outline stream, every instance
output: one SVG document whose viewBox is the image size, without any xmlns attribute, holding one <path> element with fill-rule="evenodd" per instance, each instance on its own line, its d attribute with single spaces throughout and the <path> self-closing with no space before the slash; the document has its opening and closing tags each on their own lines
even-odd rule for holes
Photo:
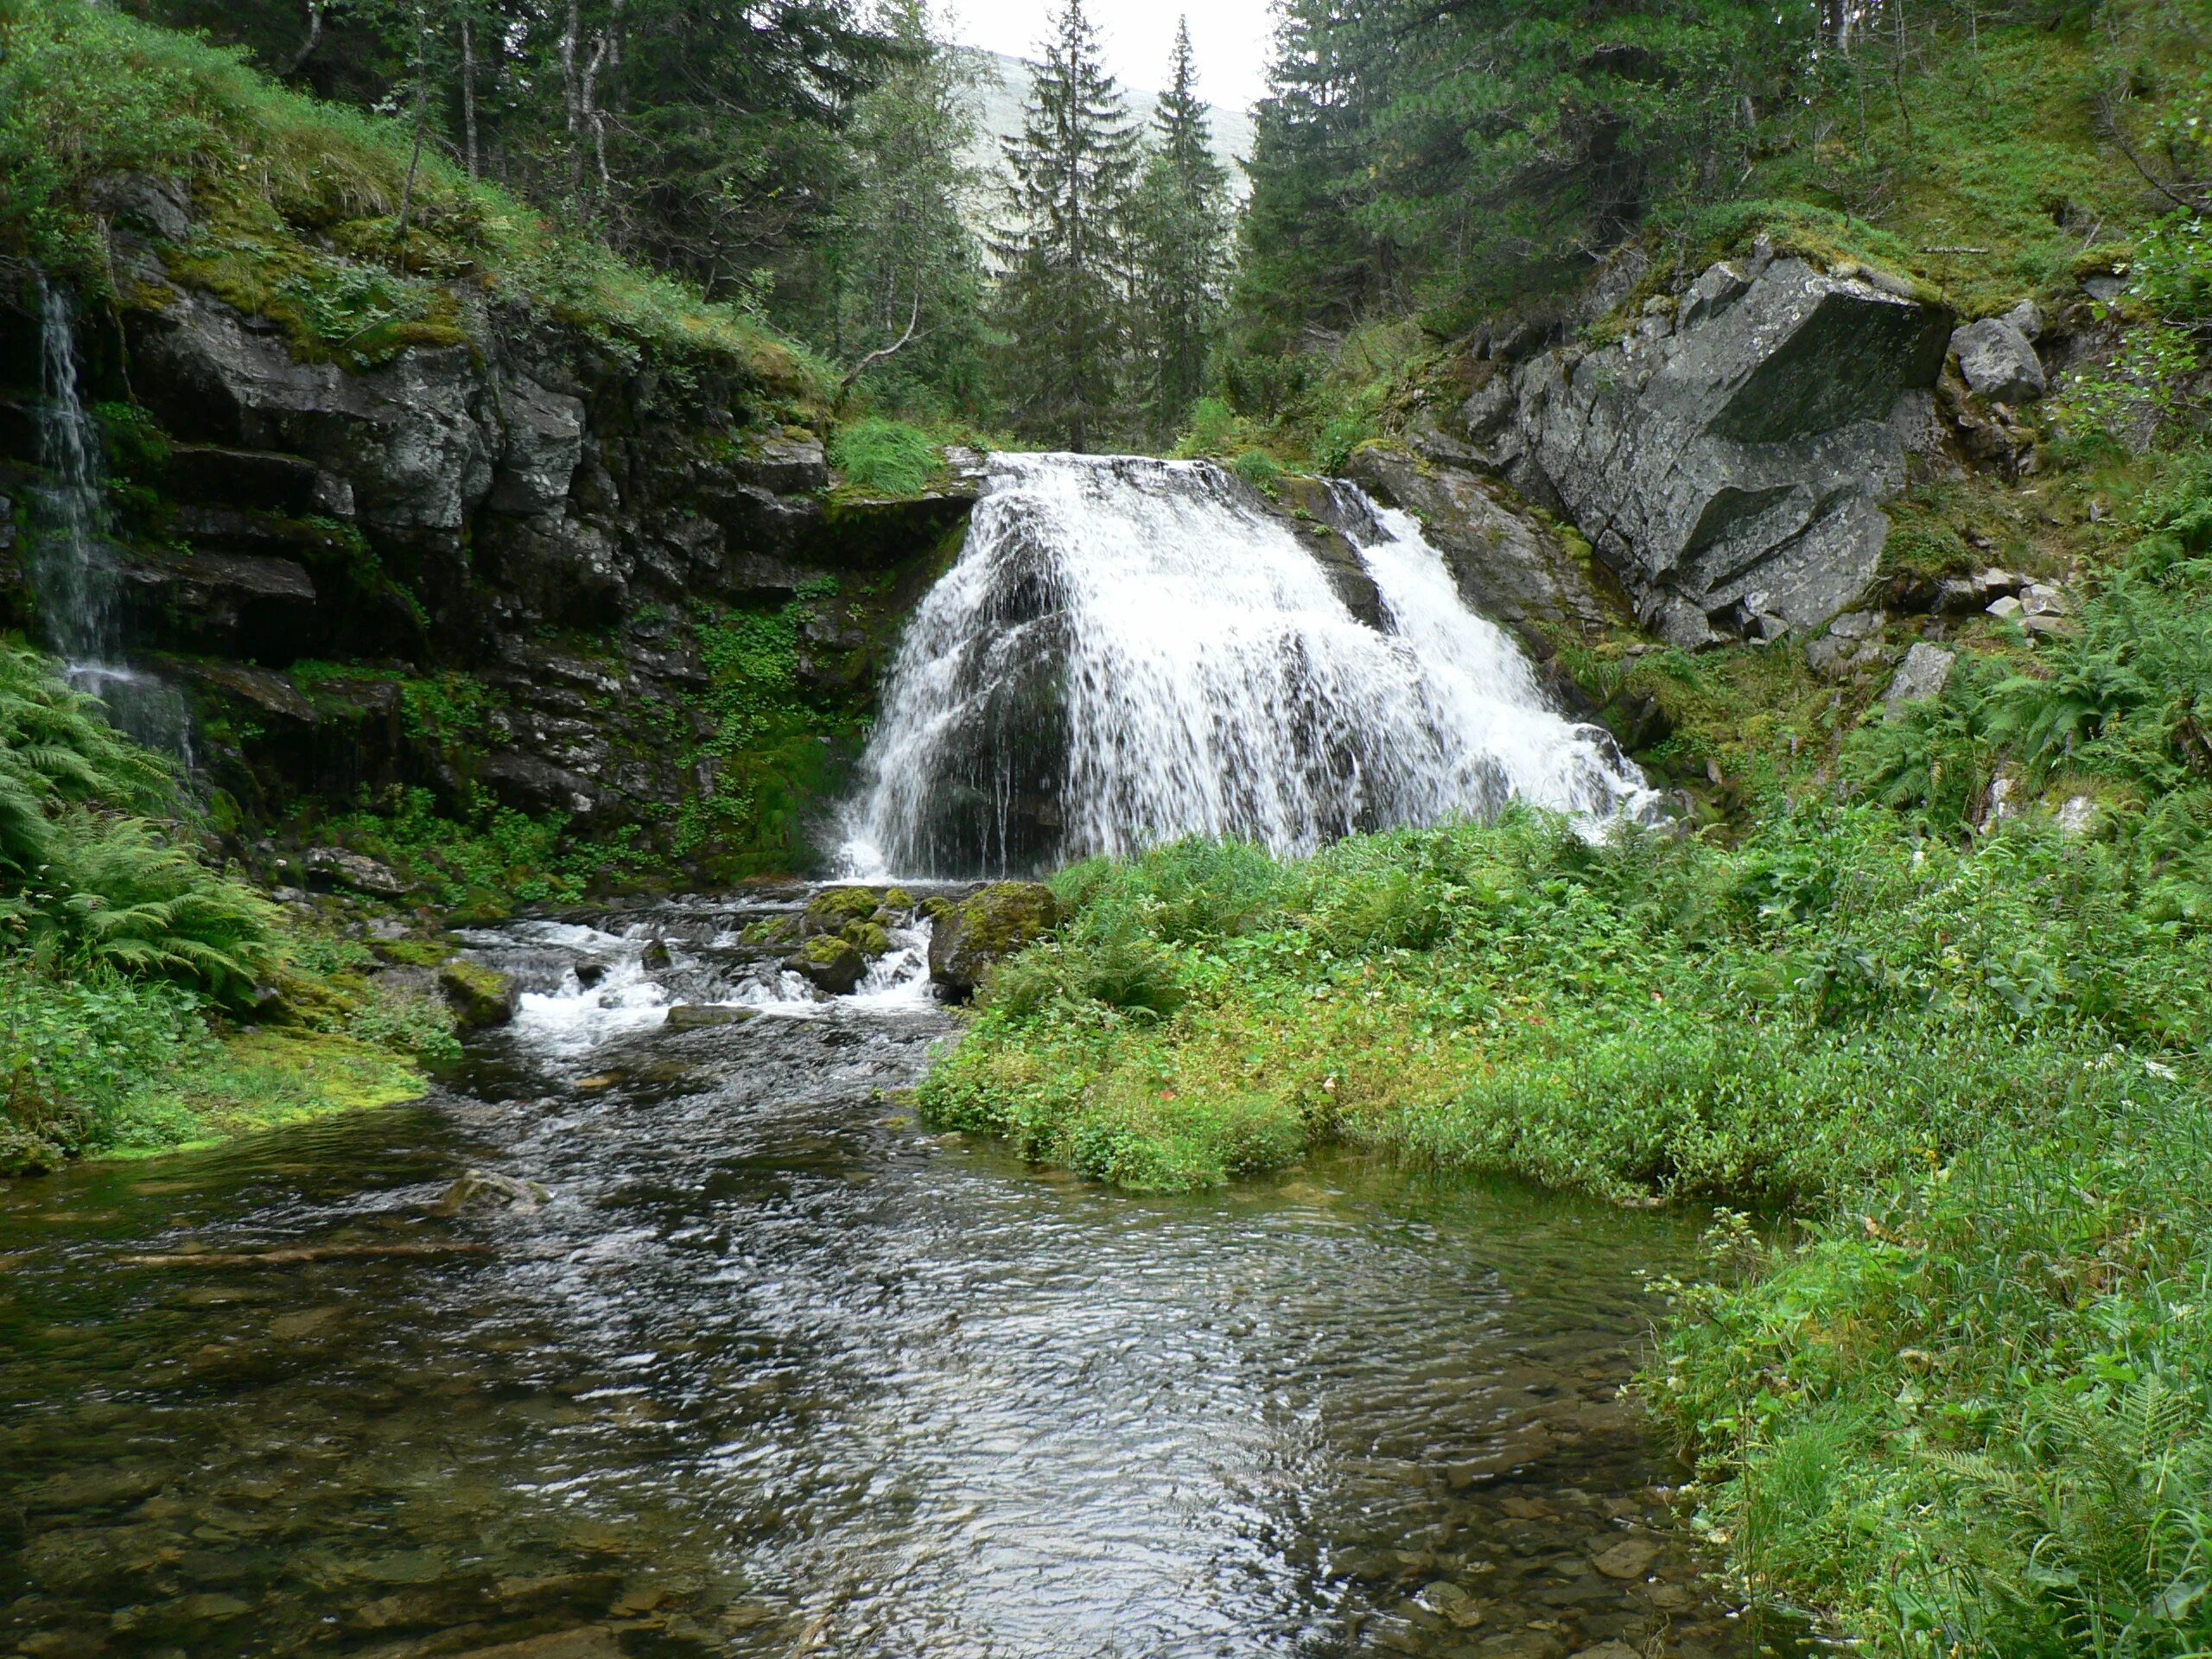
<svg viewBox="0 0 2212 1659">
<path fill-rule="evenodd" d="M 1134 1198 L 1033 1172 L 993 1147 L 932 1132 L 897 1100 L 956 1021 L 928 997 L 914 938 L 853 998 L 813 1000 L 741 933 L 807 896 L 795 889 L 473 934 L 477 951 L 532 988 L 514 1025 L 482 1037 L 438 1092 L 416 1105 L 326 1118 L 216 1149 L 0 1185 L 0 1652 L 40 1656 L 466 1655 L 531 1659 L 660 1656 L 1440 1656 L 1465 1659 L 1799 1655 L 1804 1637 L 1719 1603 L 1670 1522 L 1666 1488 L 1681 1478 L 1619 1398 L 1656 1307 L 1643 1279 L 1694 1262 L 1699 1224 L 1331 1155 L 1281 1179 L 1185 1198 Z M 469 1170 L 543 1186 L 543 1206 L 442 1202 Z M 670 1002 L 724 1006 L 742 1022 L 671 1030 Z"/>
</svg>

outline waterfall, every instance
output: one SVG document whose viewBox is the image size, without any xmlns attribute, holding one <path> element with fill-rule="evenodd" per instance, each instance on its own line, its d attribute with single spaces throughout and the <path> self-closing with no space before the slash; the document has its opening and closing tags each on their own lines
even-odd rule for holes
<svg viewBox="0 0 2212 1659">
<path fill-rule="evenodd" d="M 1516 798 L 1596 821 L 1650 810 L 1655 798 L 1605 732 L 1557 714 L 1510 633 L 1465 607 L 1442 558 L 1408 515 L 1380 510 L 1349 485 L 1332 487 L 1380 608 L 1380 627 L 1359 620 L 1290 523 L 1212 462 L 1010 454 L 995 458 L 961 557 L 922 602 L 892 669 L 857 798 L 846 812 L 844 862 L 856 873 L 955 876 L 1032 872 L 1091 853 L 1125 853 L 1185 835 L 1253 839 L 1280 854 L 1300 854 L 1351 831 L 1488 816 Z"/>
<path fill-rule="evenodd" d="M 180 692 L 159 677 L 124 661 L 118 601 L 119 573 L 109 537 L 100 433 L 81 399 L 73 315 L 67 295 L 38 276 L 41 325 L 41 397 L 37 409 L 40 461 L 46 480 L 31 493 L 33 511 L 28 569 L 46 643 L 63 661 L 65 678 L 73 688 L 103 701 L 111 722 L 137 741 L 190 766 L 190 722 Z"/>
</svg>

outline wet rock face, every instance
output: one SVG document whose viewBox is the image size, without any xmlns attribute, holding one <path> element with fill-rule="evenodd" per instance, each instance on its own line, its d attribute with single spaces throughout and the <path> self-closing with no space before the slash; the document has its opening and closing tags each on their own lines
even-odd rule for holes
<svg viewBox="0 0 2212 1659">
<path fill-rule="evenodd" d="M 120 620 L 132 652 L 181 653 L 212 778 L 264 823 L 310 801 L 351 806 L 361 792 L 426 786 L 456 816 L 479 800 L 605 829 L 666 824 L 671 809 L 716 786 L 696 708 L 712 682 L 693 625 L 702 604 L 767 611 L 808 600 L 791 691 L 822 705 L 830 728 L 865 715 L 885 652 L 977 493 L 973 477 L 957 477 L 922 501 L 844 500 L 817 436 L 768 424 L 772 396 L 739 368 L 693 365 L 682 378 L 623 356 L 524 301 L 459 295 L 470 344 L 411 346 L 366 372 L 300 359 L 281 328 L 173 280 L 158 245 L 189 234 L 189 200 L 158 181 L 121 180 L 113 203 L 122 327 L 79 340 L 89 395 L 138 399 L 163 428 L 164 451 L 130 476 L 141 488 L 115 502 Z M 0 397 L 0 620 L 20 625 L 29 613 L 10 497 L 38 459 L 35 429 L 14 401 Z M 459 673 L 483 688 L 466 725 L 429 733 L 401 706 L 402 685 Z M 362 664 L 359 674 L 291 673 L 300 663 Z M 581 677 L 554 659 L 582 650 L 597 667 Z M 13 337 L 20 319 L 0 302 L 0 337 Z"/>
<path fill-rule="evenodd" d="M 1850 603 L 1873 575 L 1888 527 L 1880 504 L 1904 486 L 1908 445 L 1923 442 L 1950 330 L 1948 315 L 1866 276 L 1824 276 L 1796 258 L 1758 257 L 1708 269 L 1669 312 L 1652 308 L 1618 344 L 1587 352 L 1567 346 L 1490 374 L 1461 414 L 1481 461 L 1575 523 L 1633 601 L 1640 620 L 1671 642 L 1693 646 L 1727 634 L 1758 638 L 1815 626 Z"/>
<path fill-rule="evenodd" d="M 1354 454 L 1348 471 L 1351 479 L 1386 504 L 1410 512 L 1421 520 L 1428 540 L 1444 555 L 1463 597 L 1471 607 L 1497 620 L 1516 623 L 1531 620 L 1555 626 L 1601 626 L 1608 620 L 1607 609 L 1586 569 L 1550 534 L 1496 498 L 1494 486 L 1464 470 L 1428 466 L 1404 450 L 1372 445 Z"/>
</svg>

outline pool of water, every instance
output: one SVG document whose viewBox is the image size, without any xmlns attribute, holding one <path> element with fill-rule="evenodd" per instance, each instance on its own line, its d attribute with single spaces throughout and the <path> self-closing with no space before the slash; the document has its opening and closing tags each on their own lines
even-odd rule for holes
<svg viewBox="0 0 2212 1659">
<path fill-rule="evenodd" d="M 907 980 L 818 1004 L 749 961 L 738 915 L 685 912 L 479 937 L 486 956 L 525 965 L 543 988 L 432 1100 L 308 1124 L 216 1150 L 0 1185 L 0 1651 L 42 1656 L 327 1654 L 595 1659 L 629 1656 L 1428 1656 L 1487 1659 L 1797 1654 L 1802 1637 L 1723 1604 L 1669 1522 L 1666 1488 L 1679 1478 L 1619 1397 L 1655 1310 L 1643 1279 L 1693 1258 L 1694 1224 L 1336 1158 L 1224 1194 L 1137 1200 L 1031 1172 L 992 1147 L 931 1133 L 895 1099 L 955 1026 Z M 537 1208 L 442 1202 L 470 1169 L 543 1186 Z M 746 1023 L 676 1033 L 652 1012 L 678 997 L 754 1010 Z"/>
</svg>

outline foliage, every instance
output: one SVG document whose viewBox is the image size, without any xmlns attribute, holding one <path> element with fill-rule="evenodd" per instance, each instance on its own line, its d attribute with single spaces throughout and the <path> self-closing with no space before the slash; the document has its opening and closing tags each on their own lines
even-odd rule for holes
<svg viewBox="0 0 2212 1659">
<path fill-rule="evenodd" d="M 849 486 L 870 493 L 887 495 L 913 495 L 921 493 L 942 468 L 941 455 L 927 434 L 905 423 L 880 417 L 868 417 L 841 428 L 830 444 L 830 457 Z"/>
<path fill-rule="evenodd" d="M 246 887 L 207 868 L 170 830 L 134 813 L 169 805 L 171 785 L 162 763 L 108 728 L 93 702 L 66 690 L 44 657 L 0 643 L 0 928 L 10 948 L 79 971 L 104 968 L 134 976 L 168 979 L 235 1006 L 249 1002 L 271 958 L 271 912 Z"/>
<path fill-rule="evenodd" d="M 1278 866 L 1248 849 L 1172 849 L 1070 878 L 1081 909 L 1059 938 L 1003 969 L 969 1039 L 925 1085 L 924 1103 L 950 1122 L 1012 1135 L 1026 1153 L 1105 1177 L 1201 1185 L 1338 1135 L 1452 1166 L 1506 1171 L 1609 1194 L 1791 1201 L 1944 1155 L 1998 1123 L 2037 1123 L 2054 1102 L 2107 1097 L 2092 1060 L 2117 1044 L 2179 1054 L 2212 1035 L 2206 939 L 2134 911 L 2139 874 L 2117 849 L 2081 848 L 2025 827 L 1961 852 L 1920 839 L 1885 812 L 1801 810 L 1768 823 L 1733 850 L 1642 835 L 1593 848 L 1561 824 L 1515 814 L 1494 826 L 1352 838 L 1304 863 Z"/>
<path fill-rule="evenodd" d="M 1173 434 L 1202 389 L 1230 272 L 1231 219 L 1228 175 L 1211 151 L 1206 109 L 1197 93 L 1197 71 L 1185 20 L 1179 20 L 1166 92 L 1161 95 L 1151 149 L 1130 200 L 1135 348 L 1142 382 L 1135 391 L 1147 430 L 1157 437 Z"/>
<path fill-rule="evenodd" d="M 2101 1058 L 2101 1098 L 2061 1106 L 2038 1124 L 1851 1198 L 1794 1243 L 1738 1236 L 1712 1284 L 1677 1289 L 1679 1306 L 1646 1388 L 1657 1410 L 1702 1455 L 1706 1525 L 1733 1539 L 1766 1586 L 1839 1608 L 1880 1654 L 2024 1659 L 2088 1653 L 2177 1656 L 2202 1652 L 2212 1629 L 2205 1593 L 2212 1523 L 2212 1349 L 2204 1293 L 2212 1274 L 2212 1174 L 2201 1063 L 2175 1068 L 2118 1052 Z"/>
<path fill-rule="evenodd" d="M 898 51 L 880 81 L 858 101 L 850 126 L 856 177 L 842 200 L 824 251 L 836 291 L 830 343 L 833 353 L 866 371 L 878 404 L 899 408 L 929 407 L 982 412 L 981 246 L 963 217 L 966 203 L 981 193 L 982 175 L 965 157 L 974 137 L 974 72 L 969 60 L 930 38 L 925 0 L 898 0 L 886 10 L 886 20 Z M 869 354 L 886 353 L 869 366 Z"/>
<path fill-rule="evenodd" d="M 435 796 L 425 788 L 395 788 L 379 800 L 365 798 L 354 811 L 333 819 L 327 828 L 334 839 L 390 864 L 404 878 L 428 890 L 440 906 L 461 916 L 489 918 L 509 914 L 517 905 L 578 901 L 598 877 L 645 863 L 634 825 L 602 839 L 581 840 L 569 836 L 566 815 L 550 814 L 536 819 L 513 808 L 483 804 L 461 821 L 440 814 Z"/>
</svg>

